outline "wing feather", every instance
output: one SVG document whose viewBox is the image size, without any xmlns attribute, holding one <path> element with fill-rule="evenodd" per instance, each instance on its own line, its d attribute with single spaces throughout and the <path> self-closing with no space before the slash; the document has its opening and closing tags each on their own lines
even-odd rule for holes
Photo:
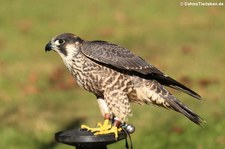
<svg viewBox="0 0 225 149">
<path fill-rule="evenodd" d="M 90 58 L 103 63 L 111 65 L 115 67 L 132 71 L 136 71 L 143 74 L 156 73 L 164 74 L 152 65 L 148 63 L 144 60 L 127 49 L 115 44 L 110 43 L 103 41 L 86 41 L 86 42 L 83 46 L 82 52 L 87 56 Z"/>
<path fill-rule="evenodd" d="M 83 43 L 83 47 L 81 50 L 85 56 L 86 55 L 89 58 L 98 62 L 112 66 L 120 69 L 125 70 L 132 72 L 141 77 L 143 77 L 146 79 L 154 79 L 156 80 L 163 85 L 169 86 L 170 87 L 184 92 L 198 99 L 202 97 L 187 87 L 177 81 L 166 75 L 162 72 L 152 65 L 146 62 L 145 60 L 138 56 L 134 54 L 130 51 L 127 49 L 115 44 L 109 43 L 105 41 L 86 41 Z"/>
</svg>

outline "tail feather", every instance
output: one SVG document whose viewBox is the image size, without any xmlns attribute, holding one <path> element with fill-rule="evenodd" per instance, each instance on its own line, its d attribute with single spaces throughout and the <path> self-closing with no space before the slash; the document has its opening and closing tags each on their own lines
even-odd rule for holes
<svg viewBox="0 0 225 149">
<path fill-rule="evenodd" d="M 185 105 L 182 103 L 177 99 L 175 97 L 171 95 L 172 97 L 171 99 L 171 97 L 165 101 L 171 106 L 172 110 L 173 109 L 178 112 L 179 112 L 184 115 L 193 122 L 198 125 L 203 126 L 203 125 L 205 122 L 205 120 L 203 119 L 198 115 L 191 110 Z"/>
<path fill-rule="evenodd" d="M 160 84 L 156 81 L 153 81 L 150 87 L 148 88 L 142 88 L 147 90 L 143 90 L 142 95 L 146 93 L 147 93 L 147 99 L 146 96 L 140 96 L 144 99 L 146 99 L 147 102 L 145 103 L 149 104 L 153 104 L 158 106 L 163 107 L 167 109 L 171 109 L 176 111 L 184 115 L 189 119 L 196 124 L 201 126 L 203 125 L 205 121 L 199 116 L 191 110 L 174 96 L 166 89 Z"/>
</svg>

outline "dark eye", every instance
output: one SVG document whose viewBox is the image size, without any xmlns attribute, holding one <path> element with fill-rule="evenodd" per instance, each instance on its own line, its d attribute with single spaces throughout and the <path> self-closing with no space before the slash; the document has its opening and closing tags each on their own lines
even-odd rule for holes
<svg viewBox="0 0 225 149">
<path fill-rule="evenodd" d="M 59 39 L 59 43 L 62 44 L 66 41 L 62 39 Z"/>
<path fill-rule="evenodd" d="M 61 39 L 59 39 L 54 42 L 58 45 L 61 45 L 65 43 L 65 40 Z"/>
</svg>

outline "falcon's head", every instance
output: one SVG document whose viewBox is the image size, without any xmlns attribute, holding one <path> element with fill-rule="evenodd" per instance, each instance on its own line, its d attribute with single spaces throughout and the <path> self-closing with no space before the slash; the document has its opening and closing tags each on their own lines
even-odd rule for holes
<svg viewBox="0 0 225 149">
<path fill-rule="evenodd" d="M 63 33 L 51 39 L 51 40 L 45 47 L 45 52 L 50 51 L 52 50 L 58 53 L 63 59 L 67 57 L 72 57 L 77 54 L 78 54 L 80 50 L 79 50 L 83 42 L 83 40 L 77 36 L 71 33 Z"/>
</svg>

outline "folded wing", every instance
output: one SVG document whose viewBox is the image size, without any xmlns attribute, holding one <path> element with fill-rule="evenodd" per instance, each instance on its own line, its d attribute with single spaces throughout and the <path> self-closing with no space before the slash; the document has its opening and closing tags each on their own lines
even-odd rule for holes
<svg viewBox="0 0 225 149">
<path fill-rule="evenodd" d="M 105 41 L 86 41 L 83 43 L 83 47 L 81 51 L 88 57 L 93 60 L 100 63 L 109 65 L 115 68 L 128 71 L 134 74 L 135 75 L 137 75 L 146 79 L 152 79 L 156 80 L 161 84 L 182 91 L 187 94 L 198 99 L 202 99 L 200 98 L 202 97 L 195 92 L 172 78 L 166 75 L 162 72 L 152 65 L 148 63 L 140 57 L 134 54 L 130 51 L 127 49 L 115 44 L 109 43 Z"/>
</svg>

